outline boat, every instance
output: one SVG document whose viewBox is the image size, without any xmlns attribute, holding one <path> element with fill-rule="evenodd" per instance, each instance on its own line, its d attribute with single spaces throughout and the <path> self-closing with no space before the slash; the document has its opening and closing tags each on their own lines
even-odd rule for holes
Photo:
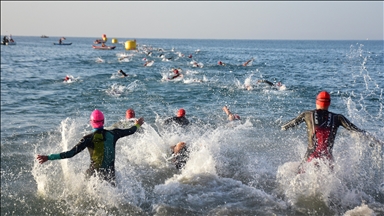
<svg viewBox="0 0 384 216">
<path fill-rule="evenodd" d="M 14 41 L 9 41 L 4 44 L 6 45 L 16 45 L 16 42 Z"/>
<path fill-rule="evenodd" d="M 109 50 L 111 50 L 116 48 L 116 46 L 104 46 L 104 47 L 102 46 L 98 46 L 92 45 L 93 49 Z"/>
<path fill-rule="evenodd" d="M 2 42 L 1 40 L 1 45 L 16 45 L 16 42 L 13 40 L 11 35 L 8 36 L 10 37 L 4 36 Z"/>
<path fill-rule="evenodd" d="M 44 35 L 42 35 L 41 38 L 50 38 L 48 36 Z"/>
<path fill-rule="evenodd" d="M 55 45 L 71 45 L 73 43 L 52 43 Z"/>
</svg>

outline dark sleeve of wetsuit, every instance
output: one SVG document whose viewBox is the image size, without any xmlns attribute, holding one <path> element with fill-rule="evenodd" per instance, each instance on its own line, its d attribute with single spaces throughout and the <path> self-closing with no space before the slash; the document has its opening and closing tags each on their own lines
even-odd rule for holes
<svg viewBox="0 0 384 216">
<path fill-rule="evenodd" d="M 271 82 L 267 80 L 264 80 L 264 82 L 271 86 L 275 85 Z"/>
<path fill-rule="evenodd" d="M 307 112 L 304 112 L 302 113 L 295 118 L 291 120 L 283 125 L 281 127 L 282 130 L 286 130 L 286 129 L 294 127 L 300 124 L 305 121 L 305 113 Z"/>
<path fill-rule="evenodd" d="M 128 76 L 125 72 L 121 71 L 121 72 L 125 77 Z"/>
<path fill-rule="evenodd" d="M 180 74 L 178 74 L 174 76 L 170 79 L 174 79 L 180 76 Z"/>
<path fill-rule="evenodd" d="M 63 152 L 56 154 L 52 154 L 48 156 L 48 160 L 54 160 L 61 159 L 70 158 L 74 156 L 84 150 L 87 146 L 91 140 L 92 134 L 91 134 L 84 136 L 79 142 L 79 143 L 74 146 L 71 150 L 64 152 Z"/>
<path fill-rule="evenodd" d="M 365 134 L 366 132 L 363 130 L 359 128 L 348 120 L 347 118 L 340 114 L 338 114 L 337 117 L 338 120 L 341 125 L 348 130 L 358 132 Z"/>
<path fill-rule="evenodd" d="M 348 130 L 356 132 L 358 132 L 366 138 L 371 140 L 375 142 L 377 144 L 384 145 L 384 143 L 373 136 L 366 131 L 359 128 L 348 120 L 347 118 L 340 114 L 336 117 L 338 117 L 338 120 L 341 125 Z M 370 144 L 371 148 L 373 145 L 374 144 Z"/>
<path fill-rule="evenodd" d="M 126 129 L 114 129 L 110 131 L 115 135 L 116 140 L 117 139 L 119 139 L 119 138 L 127 136 L 135 133 L 140 126 L 137 124 L 136 124 L 130 128 Z"/>
</svg>

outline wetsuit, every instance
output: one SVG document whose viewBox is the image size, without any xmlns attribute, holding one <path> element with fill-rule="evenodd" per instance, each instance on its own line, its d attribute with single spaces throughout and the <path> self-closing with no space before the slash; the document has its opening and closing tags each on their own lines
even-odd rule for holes
<svg viewBox="0 0 384 216">
<path fill-rule="evenodd" d="M 187 147 L 185 146 L 178 152 L 180 153 L 174 154 L 173 150 L 172 149 L 172 154 L 171 156 L 173 157 L 172 162 L 175 165 L 177 169 L 182 169 L 185 165 L 189 157 L 189 151 Z"/>
<path fill-rule="evenodd" d="M 136 118 L 130 118 L 132 119 L 127 119 L 121 120 L 115 123 L 110 127 L 105 128 L 109 130 L 118 128 L 119 129 L 125 129 L 130 128 L 135 125 Z M 135 133 L 136 134 L 142 134 L 144 132 L 142 127 L 139 127 Z"/>
<path fill-rule="evenodd" d="M 164 124 L 167 124 L 176 123 L 181 126 L 187 126 L 189 124 L 189 120 L 183 116 L 184 117 L 175 117 L 177 116 L 170 118 L 166 120 L 165 120 Z"/>
<path fill-rule="evenodd" d="M 121 70 L 119 71 L 124 77 L 128 76 L 126 73 Z"/>
<path fill-rule="evenodd" d="M 265 83 L 271 86 L 273 86 L 275 85 L 271 82 L 267 80 L 261 80 L 262 83 Z"/>
<path fill-rule="evenodd" d="M 180 76 L 180 73 L 178 73 L 174 76 L 170 78 L 173 79 L 174 79 Z"/>
<path fill-rule="evenodd" d="M 118 139 L 135 133 L 140 126 L 136 124 L 136 125 L 128 129 L 115 129 L 111 130 L 99 129 L 94 129 L 93 132 L 83 137 L 78 144 L 74 146 L 70 151 L 63 152 L 56 154 L 52 154 L 48 156 L 48 160 L 54 160 L 61 159 L 70 158 L 74 156 L 82 151 L 87 148 L 90 154 L 91 163 L 89 168 L 86 172 L 87 177 L 97 174 L 105 180 L 109 181 L 114 187 L 116 185 L 115 180 L 115 151 L 116 143 Z"/>
<path fill-rule="evenodd" d="M 324 158 L 328 159 L 333 160 L 332 151 L 333 146 L 337 131 L 340 125 L 348 130 L 358 132 L 365 134 L 366 132 L 360 129 L 349 121 L 349 120 L 342 115 L 333 113 L 326 110 L 315 110 L 305 111 L 295 118 L 283 125 L 281 129 L 285 130 L 289 128 L 294 127 L 305 121 L 307 127 L 308 141 L 308 145 L 306 155 L 305 157 L 308 162 L 315 158 Z"/>
</svg>

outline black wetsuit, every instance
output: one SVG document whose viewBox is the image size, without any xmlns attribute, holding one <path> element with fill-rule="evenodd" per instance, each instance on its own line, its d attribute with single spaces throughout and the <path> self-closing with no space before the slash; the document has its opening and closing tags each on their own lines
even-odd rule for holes
<svg viewBox="0 0 384 216">
<path fill-rule="evenodd" d="M 126 73 L 121 70 L 119 71 L 124 77 L 128 76 Z"/>
<path fill-rule="evenodd" d="M 189 120 L 183 116 L 184 117 L 178 117 L 174 116 L 176 117 L 169 118 L 166 120 L 165 120 L 164 124 L 168 124 L 175 123 L 179 125 L 180 126 L 187 126 L 189 124 Z"/>
<path fill-rule="evenodd" d="M 174 76 L 170 78 L 173 79 L 174 79 L 180 76 L 182 74 L 178 73 Z"/>
<path fill-rule="evenodd" d="M 310 110 L 302 113 L 298 116 L 285 124 L 282 127 L 283 130 L 296 126 L 305 121 L 307 127 L 308 143 L 307 152 L 305 157 L 308 162 L 315 158 L 326 158 L 332 160 L 332 150 L 338 128 L 342 126 L 348 130 L 358 132 L 365 134 L 365 131 L 360 129 L 349 121 L 349 120 L 342 115 L 333 113 L 326 110 Z"/>
<path fill-rule="evenodd" d="M 110 130 L 100 129 L 96 129 L 91 133 L 85 136 L 80 140 L 78 144 L 74 146 L 71 150 L 64 152 L 49 155 L 47 159 L 52 160 L 70 158 L 76 155 L 82 151 L 87 148 L 90 154 L 91 162 L 89 169 L 86 171 L 87 177 L 97 174 L 102 178 L 110 182 L 115 187 L 115 153 L 116 143 L 118 139 L 135 133 L 139 125 L 136 125 L 128 129 L 116 129 Z"/>
<path fill-rule="evenodd" d="M 185 165 L 189 157 L 189 151 L 187 147 L 185 146 L 178 152 L 180 153 L 174 154 L 173 149 L 172 151 L 172 155 L 173 157 L 172 162 L 176 167 L 178 169 L 182 169 Z"/>
<path fill-rule="evenodd" d="M 265 83 L 271 86 L 273 86 L 275 85 L 271 82 L 267 80 L 261 80 L 262 83 Z"/>
</svg>

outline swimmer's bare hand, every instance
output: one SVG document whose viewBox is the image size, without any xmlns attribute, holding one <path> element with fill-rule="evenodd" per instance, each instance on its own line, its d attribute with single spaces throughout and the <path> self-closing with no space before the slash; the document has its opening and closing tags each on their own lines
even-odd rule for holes
<svg viewBox="0 0 384 216">
<path fill-rule="evenodd" d="M 135 124 L 139 124 L 141 126 L 144 122 L 144 118 L 142 117 L 138 119 L 135 121 Z"/>
<path fill-rule="evenodd" d="M 42 164 L 45 163 L 47 160 L 48 162 L 48 156 L 44 155 L 37 155 L 37 159 L 41 165 Z"/>
</svg>

